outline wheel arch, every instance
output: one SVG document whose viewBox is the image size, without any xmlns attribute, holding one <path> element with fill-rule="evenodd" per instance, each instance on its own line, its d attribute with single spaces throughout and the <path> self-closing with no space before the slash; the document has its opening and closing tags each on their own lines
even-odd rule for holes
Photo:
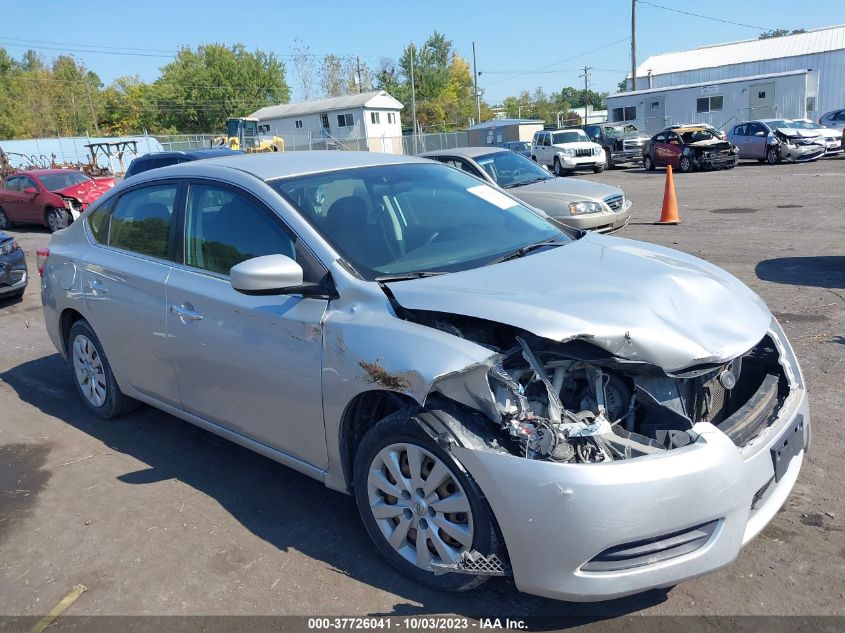
<svg viewBox="0 0 845 633">
<path fill-rule="evenodd" d="M 80 320 L 86 320 L 82 314 L 73 308 L 65 308 L 60 315 L 59 321 L 62 345 L 66 355 L 69 353 L 68 346 L 68 338 L 71 329 L 76 322 Z"/>
<path fill-rule="evenodd" d="M 409 395 L 388 390 L 376 389 L 359 393 L 348 403 L 343 413 L 339 427 L 339 444 L 342 473 L 347 489 L 351 490 L 353 483 L 353 469 L 356 452 L 366 433 L 381 420 L 389 415 L 405 408 L 415 411 L 420 409 L 419 403 Z"/>
</svg>

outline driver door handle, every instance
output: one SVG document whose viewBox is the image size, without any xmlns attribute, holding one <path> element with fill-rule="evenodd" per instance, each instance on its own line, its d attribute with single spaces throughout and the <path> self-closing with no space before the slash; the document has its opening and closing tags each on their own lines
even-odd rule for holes
<svg viewBox="0 0 845 633">
<path fill-rule="evenodd" d="M 201 314 L 182 305 L 171 305 L 170 310 L 184 321 L 198 321 L 203 318 Z"/>
</svg>

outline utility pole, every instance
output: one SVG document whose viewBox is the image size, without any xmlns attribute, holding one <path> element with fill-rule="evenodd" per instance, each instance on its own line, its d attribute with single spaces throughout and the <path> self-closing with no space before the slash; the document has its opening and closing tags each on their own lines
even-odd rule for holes
<svg viewBox="0 0 845 633">
<path fill-rule="evenodd" d="M 84 83 L 85 85 L 89 103 L 91 112 L 93 126 L 96 134 L 99 136 L 100 132 L 98 126 L 96 113 L 92 97 L 90 84 L 86 80 Z"/>
<path fill-rule="evenodd" d="M 356 73 L 358 88 L 359 95 L 362 91 L 362 79 L 361 72 L 360 57 L 356 55 L 356 64 L 357 68 Z"/>
<path fill-rule="evenodd" d="M 590 73 L 591 67 L 585 66 L 583 70 L 583 74 L 578 76 L 584 78 L 584 83 L 585 89 L 584 96 L 584 119 L 583 124 L 586 125 L 587 124 L 589 96 L 589 83 Z"/>
<path fill-rule="evenodd" d="M 414 154 L 417 155 L 417 123 L 416 112 L 415 89 L 414 73 L 415 59 L 415 51 L 413 42 L 410 43 L 410 70 L 411 88 L 412 110 L 413 138 Z"/>
<path fill-rule="evenodd" d="M 632 0 L 631 19 L 631 74 L 632 80 L 631 89 L 632 91 L 637 89 L 636 82 L 637 84 L 637 70 L 636 37 L 636 4 L 637 0 Z"/>
<path fill-rule="evenodd" d="M 478 89 L 478 75 L 476 61 L 476 53 L 475 42 L 472 43 L 473 61 L 473 73 L 474 87 L 476 106 L 476 124 L 480 123 L 480 97 Z"/>
</svg>

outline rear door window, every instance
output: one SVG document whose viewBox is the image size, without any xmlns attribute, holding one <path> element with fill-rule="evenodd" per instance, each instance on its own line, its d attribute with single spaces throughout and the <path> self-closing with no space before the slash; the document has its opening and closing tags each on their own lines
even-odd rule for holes
<svg viewBox="0 0 845 633">
<path fill-rule="evenodd" d="M 118 201 L 110 218 L 109 227 L 108 245 L 140 254 L 167 260 L 169 253 L 170 235 L 179 186 L 178 182 L 159 185 L 155 185 L 132 190 L 122 195 Z"/>
</svg>

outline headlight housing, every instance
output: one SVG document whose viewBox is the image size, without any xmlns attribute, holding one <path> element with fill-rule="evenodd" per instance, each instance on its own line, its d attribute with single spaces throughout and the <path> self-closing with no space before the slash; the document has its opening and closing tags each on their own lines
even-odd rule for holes
<svg viewBox="0 0 845 633">
<path fill-rule="evenodd" d="M 12 239 L 0 244 L 0 255 L 7 255 L 18 250 L 19 246 L 15 239 Z"/>
<path fill-rule="evenodd" d="M 586 201 L 570 202 L 569 207 L 571 215 L 577 215 L 601 212 L 603 209 L 599 202 Z"/>
<path fill-rule="evenodd" d="M 564 148 L 562 151 L 563 155 L 573 157 L 575 154 L 575 150 L 571 148 Z"/>
<path fill-rule="evenodd" d="M 595 155 L 600 155 L 602 152 L 603 151 L 601 147 L 594 147 L 592 152 L 594 156 Z"/>
</svg>

